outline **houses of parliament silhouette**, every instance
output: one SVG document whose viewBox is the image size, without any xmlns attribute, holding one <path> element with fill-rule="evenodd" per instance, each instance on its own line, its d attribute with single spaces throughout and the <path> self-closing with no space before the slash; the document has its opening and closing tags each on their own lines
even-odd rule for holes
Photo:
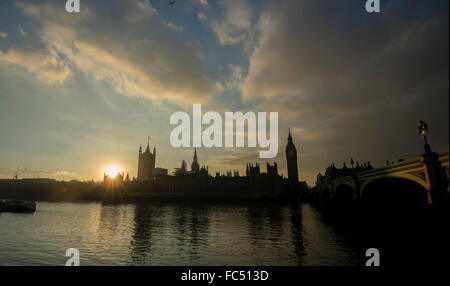
<svg viewBox="0 0 450 286">
<path fill-rule="evenodd" d="M 168 169 L 156 167 L 156 146 L 151 148 L 149 139 L 145 149 L 139 148 L 137 164 L 138 168 L 137 177 L 131 179 L 129 174 L 118 174 L 112 178 L 105 173 L 102 182 L 88 181 L 57 181 L 53 179 L 16 179 L 0 180 L 0 195 L 5 198 L 13 199 L 79 201 L 130 202 L 145 200 L 174 199 L 186 200 L 192 198 L 196 200 L 233 200 L 231 201 L 262 199 L 291 199 L 293 194 L 301 196 L 308 188 L 305 182 L 299 180 L 298 172 L 297 151 L 289 131 L 288 142 L 285 150 L 288 177 L 284 178 L 279 172 L 277 162 L 266 163 L 265 172 L 260 164 L 247 163 L 244 174 L 239 174 L 239 171 L 227 171 L 222 174 L 218 172 L 213 175 L 209 173 L 208 165 L 201 165 L 196 148 L 188 171 L 188 164 L 183 160 L 181 166 L 169 174 Z"/>
<path fill-rule="evenodd" d="M 246 165 L 245 174 L 241 176 L 238 171 L 226 171 L 225 175 L 216 171 L 215 176 L 210 175 L 208 166 L 200 166 L 196 148 L 195 148 L 190 170 L 188 170 L 187 163 L 183 160 L 180 167 L 175 169 L 170 176 L 167 169 L 156 167 L 156 146 L 153 147 L 153 152 L 151 152 L 149 139 L 144 151 L 140 145 L 138 156 L 138 168 L 137 177 L 130 181 L 128 174 L 124 179 L 124 173 L 113 179 L 105 177 L 105 182 L 114 181 L 119 181 L 126 184 L 126 188 L 129 193 L 144 193 L 158 195 L 178 194 L 187 195 L 199 195 L 203 196 L 208 194 L 222 196 L 225 194 L 231 194 L 238 197 L 278 197 L 284 194 L 299 193 L 307 188 L 306 182 L 299 182 L 298 172 L 297 151 L 289 130 L 288 142 L 285 150 L 287 165 L 288 177 L 284 178 L 278 172 L 278 166 L 276 162 L 266 164 L 266 172 L 263 172 L 260 163 L 253 164 L 249 163 Z"/>
</svg>

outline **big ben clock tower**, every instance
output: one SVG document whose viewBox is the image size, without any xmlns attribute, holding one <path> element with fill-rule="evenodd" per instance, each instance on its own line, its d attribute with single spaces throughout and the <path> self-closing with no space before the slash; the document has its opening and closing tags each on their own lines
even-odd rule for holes
<svg viewBox="0 0 450 286">
<path fill-rule="evenodd" d="M 296 183 L 298 182 L 298 174 L 297 157 L 297 153 L 296 148 L 293 142 L 291 134 L 289 129 L 288 143 L 286 147 L 286 156 L 288 173 L 288 177 L 289 181 Z"/>
</svg>

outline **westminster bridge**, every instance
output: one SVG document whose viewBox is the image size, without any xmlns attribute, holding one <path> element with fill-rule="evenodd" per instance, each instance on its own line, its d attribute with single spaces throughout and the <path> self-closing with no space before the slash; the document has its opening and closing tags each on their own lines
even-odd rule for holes
<svg viewBox="0 0 450 286">
<path fill-rule="evenodd" d="M 316 186 L 313 190 L 313 196 L 319 199 L 324 200 L 344 201 L 367 200 L 383 202 L 389 201 L 396 202 L 409 203 L 413 201 L 428 205 L 435 205 L 448 200 L 449 192 L 449 148 L 438 152 L 432 152 L 428 144 L 426 144 L 424 154 L 415 158 L 404 160 L 378 168 L 373 168 L 370 163 L 362 165 L 353 166 L 354 163 L 352 159 L 352 166 L 348 168 L 344 164 L 344 168 L 336 168 L 333 164 L 328 167 L 324 175 L 319 173 L 317 179 Z"/>
</svg>

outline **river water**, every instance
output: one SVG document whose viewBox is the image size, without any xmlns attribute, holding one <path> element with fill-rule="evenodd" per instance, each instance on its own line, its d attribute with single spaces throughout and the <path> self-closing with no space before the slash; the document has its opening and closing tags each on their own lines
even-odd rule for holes
<svg viewBox="0 0 450 286">
<path fill-rule="evenodd" d="M 0 213 L 0 265 L 65 265 L 66 260 L 65 253 L 68 248 L 79 249 L 81 265 L 283 265 L 365 265 L 365 250 L 373 246 L 348 231 L 345 223 L 330 220 L 316 207 L 306 203 L 293 205 L 276 203 L 224 204 L 192 204 L 168 203 L 107 205 L 99 203 L 71 203 L 37 202 L 37 211 L 33 214 L 9 213 Z"/>
</svg>

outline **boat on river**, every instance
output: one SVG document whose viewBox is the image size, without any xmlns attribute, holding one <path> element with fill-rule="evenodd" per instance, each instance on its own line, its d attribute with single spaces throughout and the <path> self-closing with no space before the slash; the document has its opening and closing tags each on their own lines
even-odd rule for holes
<svg viewBox="0 0 450 286">
<path fill-rule="evenodd" d="M 33 201 L 10 200 L 9 200 L 0 200 L 0 212 L 35 212 L 36 210 L 36 203 Z"/>
</svg>

